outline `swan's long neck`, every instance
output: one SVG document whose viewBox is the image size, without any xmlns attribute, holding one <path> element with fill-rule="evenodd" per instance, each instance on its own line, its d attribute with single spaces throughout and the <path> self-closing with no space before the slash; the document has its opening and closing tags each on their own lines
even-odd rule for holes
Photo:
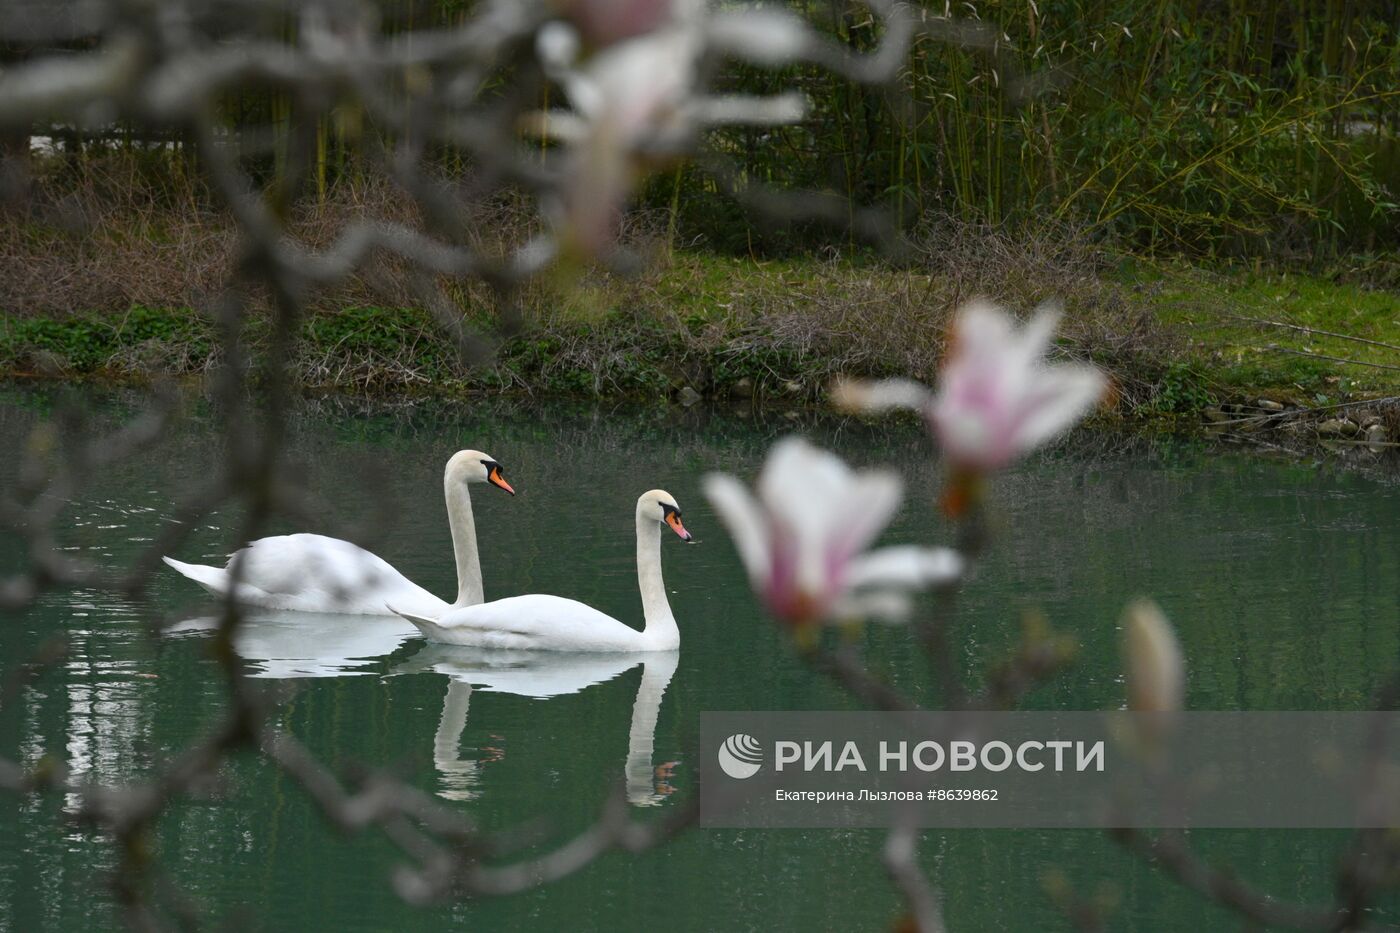
<svg viewBox="0 0 1400 933">
<path fill-rule="evenodd" d="M 645 624 L 643 635 L 649 644 L 649 650 L 669 650 L 679 646 L 679 631 L 668 601 L 663 580 L 660 556 L 661 524 L 638 513 L 636 521 L 637 547 L 637 567 Z"/>
<path fill-rule="evenodd" d="M 466 482 L 449 470 L 444 480 L 446 502 L 457 570 L 458 590 L 454 608 L 478 604 L 485 601 L 471 501 Z"/>
</svg>

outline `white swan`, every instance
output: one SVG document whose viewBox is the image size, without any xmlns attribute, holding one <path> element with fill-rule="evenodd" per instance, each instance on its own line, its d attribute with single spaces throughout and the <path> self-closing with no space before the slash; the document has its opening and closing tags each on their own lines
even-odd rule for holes
<svg viewBox="0 0 1400 933">
<path fill-rule="evenodd" d="M 451 456 L 444 471 L 445 497 L 457 568 L 458 586 L 456 601 L 451 605 L 414 583 L 381 558 L 349 541 L 308 533 L 259 538 L 234 554 L 225 567 L 189 564 L 164 556 L 165 563 L 217 596 L 225 596 L 236 563 L 241 561 L 236 599 L 245 605 L 275 610 L 381 616 L 388 615 L 386 602 L 419 614 L 435 617 L 451 609 L 481 603 L 484 597 L 472 510 L 468 485 L 486 481 L 514 495 L 498 462 L 480 451 L 464 450 Z"/>
<path fill-rule="evenodd" d="M 495 648 L 612 652 L 665 651 L 679 647 L 679 632 L 665 593 L 660 558 L 660 526 L 667 523 L 682 540 L 692 540 L 681 521 L 681 510 L 672 496 L 662 490 L 650 490 L 638 499 L 636 509 L 637 565 L 645 628 L 641 632 L 581 602 L 545 594 L 523 595 L 465 607 L 455 607 L 440 615 L 422 614 L 392 601 L 388 607 L 417 626 L 430 641 Z"/>
</svg>

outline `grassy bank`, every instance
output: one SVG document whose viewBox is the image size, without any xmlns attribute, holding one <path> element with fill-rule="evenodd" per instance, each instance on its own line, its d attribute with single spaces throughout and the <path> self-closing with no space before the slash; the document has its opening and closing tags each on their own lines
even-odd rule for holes
<svg viewBox="0 0 1400 933">
<path fill-rule="evenodd" d="M 1051 298 L 1064 304 L 1063 350 L 1107 368 L 1115 380 L 1114 412 L 1125 417 L 1194 423 L 1286 406 L 1296 411 L 1400 393 L 1400 349 L 1400 320 L 1393 260 L 1332 264 L 1328 275 L 1139 257 L 1073 220 L 1011 225 L 941 216 L 926 218 L 900 252 L 900 264 L 860 258 L 738 258 L 732 253 L 670 249 L 665 220 L 640 213 L 629 222 L 627 244 L 648 259 L 641 274 L 625 278 L 594 271 L 575 281 L 533 280 L 522 296 L 523 327 L 495 347 L 490 363 L 469 366 L 443 317 L 489 337 L 497 331 L 495 297 L 485 284 L 468 278 L 441 279 L 441 318 L 421 308 L 421 284 L 402 263 L 381 255 L 333 290 L 309 296 L 290 364 L 294 378 L 309 390 L 454 396 L 487 391 L 559 396 L 758 400 L 789 405 L 817 404 L 834 375 L 935 377 L 950 312 L 973 296 L 986 296 L 1024 312 Z M 26 210 L 0 211 L 0 374 L 140 382 L 166 377 L 199 380 L 221 365 L 216 323 L 203 309 L 215 305 L 239 254 L 239 231 L 197 180 L 158 171 L 142 161 L 93 158 L 75 172 L 50 159 L 33 182 Z M 383 179 L 339 186 L 289 212 L 288 234 L 312 250 L 327 249 L 351 221 L 375 218 L 417 228 L 425 223 L 395 188 Z M 489 256 L 518 246 L 539 232 L 536 212 L 508 198 L 481 208 L 474 247 Z M 271 334 L 253 293 L 254 309 L 243 336 L 249 360 L 265 361 Z"/>
<path fill-rule="evenodd" d="M 1379 343 L 1400 343 L 1400 296 L 1392 292 L 1294 274 L 1216 271 L 1128 260 L 1097 269 L 1026 249 L 1011 262 L 989 255 L 961 264 L 955 255 L 901 269 L 874 263 L 761 262 L 680 252 L 636 279 L 593 278 L 583 288 L 531 296 L 524 334 L 499 344 L 493 363 L 468 366 L 454 341 L 428 313 L 414 309 L 355 306 L 314 311 L 304 319 L 293 362 L 294 375 L 307 389 L 399 394 L 461 395 L 490 390 L 546 395 L 669 398 L 753 398 L 795 404 L 819 402 L 831 377 L 840 374 L 934 377 L 948 314 L 965 298 L 984 293 L 1023 309 L 1056 295 L 1066 304 L 1063 349 L 1106 367 L 1116 378 L 1116 411 L 1128 417 L 1199 419 L 1212 408 L 1249 405 L 1262 398 L 1304 408 L 1400 393 L 1400 367 L 1400 351 Z M 190 309 L 134 306 L 121 312 L 9 315 L 0 320 L 0 370 L 7 374 L 142 382 L 161 377 L 200 379 L 219 364 L 214 321 Z M 246 336 L 255 363 L 266 350 L 267 326 L 255 319 Z M 466 307 L 468 321 L 488 332 L 490 309 Z"/>
</svg>

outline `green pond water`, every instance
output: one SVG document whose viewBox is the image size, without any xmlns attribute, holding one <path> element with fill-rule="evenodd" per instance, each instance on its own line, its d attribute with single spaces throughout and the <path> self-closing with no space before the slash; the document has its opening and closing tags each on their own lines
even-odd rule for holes
<svg viewBox="0 0 1400 933">
<path fill-rule="evenodd" d="M 797 429 L 859 464 L 892 463 L 906 476 L 911 497 L 886 535 L 887 542 L 948 541 L 951 530 L 930 505 L 940 474 L 919 428 L 661 409 L 463 406 L 386 411 L 317 403 L 292 419 L 291 462 L 320 501 L 299 529 L 353 535 L 439 595 L 456 589 L 440 472 L 454 449 L 477 446 L 498 458 L 520 495 L 472 487 L 487 596 L 556 591 L 639 623 L 632 526 L 635 496 L 658 485 L 677 496 L 698 546 L 662 541 L 667 588 L 683 635 L 679 657 L 637 664 L 574 660 L 550 670 L 485 671 L 386 622 L 336 625 L 333 619 L 251 624 L 240 644 L 249 676 L 278 679 L 286 691 L 275 720 L 336 768 L 387 767 L 491 829 L 531 823 L 555 843 L 588 826 L 612 791 L 625 783 L 637 819 L 654 819 L 695 792 L 698 721 L 702 710 L 855 709 L 826 679 L 808 671 L 752 601 L 733 550 L 699 491 L 699 477 L 712 468 L 753 476 L 773 439 Z M 1400 486 L 1386 477 L 1223 452 L 1200 443 L 1090 435 L 1073 438 L 1011 471 L 996 483 L 995 544 L 965 594 L 956 635 L 960 661 L 974 681 L 1016 641 L 1021 612 L 1034 607 L 1081 642 L 1078 664 L 1028 697 L 1029 709 L 1105 709 L 1121 704 L 1117 618 L 1126 599 L 1151 593 L 1175 620 L 1190 665 L 1189 702 L 1194 709 L 1360 709 L 1400 658 Z M 565 881 L 516 897 L 407 908 L 389 886 L 397 852 L 374 833 L 345 837 L 327 828 L 301 789 L 250 754 L 230 763 L 216 797 L 180 802 L 161 818 L 155 840 L 167 883 L 210 921 L 248 930 L 648 929 L 887 929 L 903 909 L 879 862 L 878 831 L 694 831 L 642 857 L 613 853 Z M 0 705 L 0 753 L 32 763 L 48 753 L 66 760 L 77 776 L 108 783 L 138 780 L 218 719 L 223 699 L 209 639 L 196 622 L 153 636 L 152 618 L 198 616 L 207 606 L 196 586 L 162 567 L 142 608 L 102 592 L 51 590 L 30 610 L 0 616 L 0 656 L 7 671 L 55 633 L 67 633 L 69 655 Z M 922 853 L 953 930 L 1068 930 L 1044 891 L 1047 876 L 1061 875 L 1083 896 L 1107 899 L 1113 930 L 1239 929 L 1238 922 L 1123 852 L 1097 831 L 930 831 Z M 63 819 L 66 800 L 54 794 L 29 799 L 0 794 L 0 931 L 101 930 L 118 925 L 104 882 L 114 854 L 98 833 Z M 167 439 L 95 476 L 63 509 L 60 542 L 75 553 L 119 565 L 136 555 L 168 521 L 178 500 L 216 470 L 222 458 L 215 417 L 198 403 Z M 1203 853 L 1282 898 L 1328 899 L 1345 832 L 1197 831 L 1191 837 Z M 55 392 L 0 388 L 0 489 L 14 485 L 17 449 L 58 404 Z M 874 670 L 913 694 L 928 688 L 927 674 L 906 630 L 878 627 L 863 635 Z M 241 516 L 228 509 L 198 523 L 176 556 L 222 564 Z M 80 395 L 98 430 L 119 426 L 138 410 L 136 396 Z M 0 539 L 0 574 L 21 565 L 19 544 Z M 1377 917 L 1400 919 L 1400 899 L 1390 898 Z"/>
</svg>

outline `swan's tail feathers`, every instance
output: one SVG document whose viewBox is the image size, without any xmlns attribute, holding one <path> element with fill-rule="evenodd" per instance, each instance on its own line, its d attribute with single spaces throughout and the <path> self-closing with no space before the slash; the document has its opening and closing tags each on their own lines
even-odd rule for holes
<svg viewBox="0 0 1400 933">
<path fill-rule="evenodd" d="M 436 620 L 395 608 L 386 602 L 385 607 L 391 612 L 403 618 L 413 624 L 427 637 L 431 637 L 432 631 L 438 628 Z"/>
<path fill-rule="evenodd" d="M 162 560 L 176 571 L 197 583 L 213 595 L 223 595 L 227 587 L 227 571 L 223 568 L 186 563 L 164 555 Z"/>
</svg>

